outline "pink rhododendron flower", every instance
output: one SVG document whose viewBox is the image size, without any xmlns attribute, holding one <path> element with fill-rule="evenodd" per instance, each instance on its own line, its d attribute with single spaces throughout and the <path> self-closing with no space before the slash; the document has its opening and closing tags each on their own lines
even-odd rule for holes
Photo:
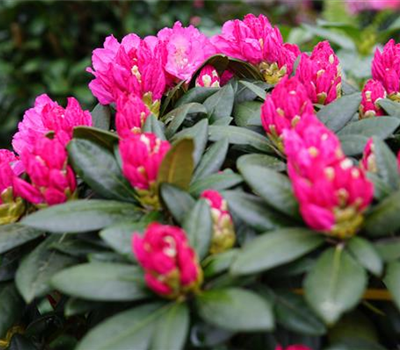
<svg viewBox="0 0 400 350">
<path fill-rule="evenodd" d="M 218 191 L 212 190 L 206 190 L 201 194 L 201 198 L 205 198 L 209 204 L 211 209 L 211 213 L 213 221 L 213 235 L 210 250 L 210 254 L 215 254 L 223 252 L 233 247 L 236 237 L 234 228 L 232 218 L 228 210 L 228 206 L 226 200 L 222 197 Z"/>
<path fill-rule="evenodd" d="M 15 190 L 14 185 L 15 180 L 19 174 L 16 173 L 15 166 L 18 162 L 18 159 L 14 153 L 5 149 L 0 149 L 0 225 L 14 222 L 18 220 L 24 212 L 25 208 L 22 200 L 19 195 Z"/>
<path fill-rule="evenodd" d="M 214 36 L 211 40 L 218 51 L 231 57 L 246 61 L 258 67 L 268 83 L 276 83 L 284 76 L 292 73 L 294 62 L 301 52 L 296 45 L 288 44 L 284 44 L 278 27 L 272 27 L 267 17 L 260 15 L 257 17 L 252 14 L 247 14 L 243 20 L 232 20 L 225 22 L 222 28 L 222 34 Z"/>
<path fill-rule="evenodd" d="M 370 79 L 365 85 L 362 91 L 362 100 L 360 106 L 360 118 L 366 118 L 378 116 L 381 116 L 385 114 L 382 108 L 376 103 L 381 99 L 386 98 L 386 92 L 381 82 Z"/>
<path fill-rule="evenodd" d="M 15 151 L 21 155 L 25 149 L 31 151 L 36 140 L 49 132 L 54 132 L 56 137 L 64 144 L 69 142 L 72 137 L 74 127 L 83 125 L 92 126 L 92 119 L 90 113 L 82 110 L 78 102 L 75 98 L 68 98 L 68 103 L 66 108 L 61 107 L 55 102 L 50 99 L 47 95 L 44 94 L 37 97 L 35 101 L 35 106 L 25 112 L 23 119 L 18 125 L 18 132 L 14 135 L 12 143 Z"/>
<path fill-rule="evenodd" d="M 163 141 L 151 133 L 136 134 L 132 134 L 120 141 L 120 151 L 122 162 L 123 175 L 128 179 L 130 183 L 139 195 L 143 205 L 155 208 L 159 207 L 158 192 L 156 181 L 161 163 L 170 148 L 170 143 L 167 141 Z"/>
<path fill-rule="evenodd" d="M 399 9 L 400 7 L 400 0 L 346 0 L 346 1 L 348 8 L 352 13 L 356 13 L 367 10 L 372 10 L 379 11 L 387 9 Z"/>
<path fill-rule="evenodd" d="M 363 152 L 363 156 L 360 162 L 361 167 L 366 171 L 373 172 L 377 172 L 376 158 L 375 157 L 373 140 L 374 139 L 370 138 L 367 143 L 365 147 Z"/>
<path fill-rule="evenodd" d="M 140 132 L 146 120 L 150 113 L 149 109 L 139 97 L 133 94 L 128 95 L 122 95 L 118 98 L 117 102 L 116 125 L 116 129 L 119 136 L 125 137 L 133 132 Z"/>
<path fill-rule="evenodd" d="M 190 247 L 185 232 L 179 227 L 164 225 L 157 223 L 152 223 L 148 227 L 143 236 L 136 234 L 133 235 L 132 244 L 133 251 L 139 263 L 143 268 L 145 272 L 145 280 L 148 286 L 157 293 L 167 298 L 174 299 L 187 293 L 194 292 L 198 290 L 203 278 L 202 271 L 195 253 L 192 247 Z"/>
<path fill-rule="evenodd" d="M 113 36 L 107 37 L 103 47 L 93 51 L 92 60 L 93 67 L 86 70 L 96 76 L 89 85 L 92 92 L 98 99 L 101 104 L 109 104 L 116 101 L 121 94 L 129 94 L 133 93 L 142 98 L 148 107 L 157 114 L 161 98 L 166 89 L 166 80 L 163 68 L 164 48 L 162 44 L 154 37 L 148 37 L 142 40 L 136 34 L 129 34 L 123 38 L 120 44 Z"/>
<path fill-rule="evenodd" d="M 194 72 L 210 57 L 216 53 L 216 49 L 209 39 L 196 28 L 192 26 L 184 27 L 178 20 L 172 28 L 165 28 L 159 31 L 157 35 L 159 39 L 165 46 L 166 53 L 165 68 L 166 72 L 170 75 L 169 79 L 172 81 L 186 80 L 186 81 L 190 80 Z"/>
<path fill-rule="evenodd" d="M 196 87 L 220 87 L 220 78 L 218 73 L 215 68 L 211 65 L 206 65 L 200 72 L 197 78 L 195 83 Z"/>
<path fill-rule="evenodd" d="M 296 71 L 296 75 L 301 83 L 302 82 L 306 89 L 309 97 L 313 103 L 328 104 L 334 100 L 341 96 L 341 74 L 339 65 L 339 61 L 328 41 L 323 41 L 316 45 L 312 52 L 311 56 L 302 53 L 299 65 Z"/>
<path fill-rule="evenodd" d="M 312 350 L 312 349 L 306 346 L 302 345 L 291 345 L 285 348 L 281 347 L 283 346 L 278 345 L 275 349 L 276 350 Z"/>
<path fill-rule="evenodd" d="M 30 179 L 30 183 L 18 177 L 15 181 L 15 187 L 20 196 L 30 202 L 36 205 L 53 205 L 65 202 L 69 199 L 74 197 L 76 188 L 76 182 L 75 175 L 72 169 L 68 164 L 68 155 L 64 144 L 57 139 L 50 139 L 44 136 L 40 136 L 34 144 L 31 152 L 29 149 L 24 149 L 21 155 L 21 160 Z"/>
<path fill-rule="evenodd" d="M 281 137 L 283 130 L 293 128 L 304 115 L 313 114 L 314 111 L 312 103 L 308 96 L 305 88 L 296 77 L 290 78 L 285 77 L 280 82 L 273 90 L 272 93 L 268 94 L 264 103 L 261 109 L 261 119 L 263 127 L 272 141 L 276 144 L 278 148 L 282 150 Z"/>
<path fill-rule="evenodd" d="M 392 38 L 384 47 L 382 52 L 377 48 L 375 52 L 371 70 L 373 79 L 379 81 L 383 86 L 387 93 L 389 98 L 399 101 L 400 99 L 400 44 L 396 44 Z"/>
<path fill-rule="evenodd" d="M 316 116 L 310 114 L 301 119 L 294 129 L 286 129 L 283 133 L 285 152 L 287 157 L 300 175 L 307 178 L 312 179 L 317 172 L 316 170 L 324 169 L 327 164 L 331 164 L 341 160 L 345 157 L 338 138 L 335 134 L 319 121 Z"/>
</svg>

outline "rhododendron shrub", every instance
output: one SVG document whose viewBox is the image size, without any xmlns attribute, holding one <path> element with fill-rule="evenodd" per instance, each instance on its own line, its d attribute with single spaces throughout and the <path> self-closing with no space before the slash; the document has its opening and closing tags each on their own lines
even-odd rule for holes
<svg viewBox="0 0 400 350">
<path fill-rule="evenodd" d="M 0 149 L 0 348 L 54 349 L 231 350 L 243 349 L 266 350 L 398 349 L 399 298 L 400 194 L 399 44 L 391 41 L 375 53 L 370 75 L 357 89 L 342 73 L 336 42 L 321 41 L 310 54 L 283 40 L 279 30 L 263 15 L 250 15 L 225 22 L 220 32 L 211 38 L 194 27 L 178 23 L 142 38 L 132 32 L 120 40 L 109 34 L 101 48 L 93 49 L 90 89 L 100 103 L 89 113 L 72 96 L 64 107 L 51 96 L 40 94 L 22 117 L 10 150 Z"/>
</svg>

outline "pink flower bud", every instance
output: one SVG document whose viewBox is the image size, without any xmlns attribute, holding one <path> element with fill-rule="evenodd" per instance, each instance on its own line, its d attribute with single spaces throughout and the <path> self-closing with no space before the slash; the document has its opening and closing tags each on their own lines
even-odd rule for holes
<svg viewBox="0 0 400 350">
<path fill-rule="evenodd" d="M 366 144 L 366 145 L 363 152 L 363 156 L 360 162 L 360 165 L 363 170 L 370 172 L 377 172 L 377 167 L 374 149 L 373 139 L 371 137 Z"/>
<path fill-rule="evenodd" d="M 145 272 L 145 279 L 148 287 L 158 294 L 166 298 L 175 299 L 188 293 L 194 292 L 198 291 L 203 279 L 203 274 L 196 255 L 194 251 L 189 245 L 185 232 L 179 227 L 164 225 L 157 223 L 152 223 L 148 227 L 143 236 L 136 234 L 133 235 L 132 244 L 133 251 L 139 263 L 143 268 Z"/>
<path fill-rule="evenodd" d="M 302 54 L 299 65 L 296 71 L 296 75 L 298 78 L 304 85 L 307 91 L 309 97 L 313 103 L 328 104 L 334 100 L 341 96 L 341 74 L 338 59 L 331 47 L 328 41 L 323 41 L 316 45 L 311 55 Z"/>
<path fill-rule="evenodd" d="M 196 87 L 220 87 L 220 78 L 218 73 L 214 67 L 210 65 L 206 65 L 208 66 L 203 67 L 198 77 L 197 78 L 195 83 Z"/>
<path fill-rule="evenodd" d="M 68 166 L 68 155 L 64 145 L 56 138 L 52 139 L 42 136 L 34 143 L 32 151 L 25 149 L 21 155 L 21 160 L 30 179 L 30 183 L 24 180 L 17 178 L 15 181 L 15 189 L 20 196 L 30 202 L 36 205 L 53 205 L 62 203 L 74 197 L 76 188 L 76 181 L 74 173 L 70 166 Z"/>
<path fill-rule="evenodd" d="M 13 147 L 16 152 L 21 155 L 25 149 L 32 150 L 36 139 L 40 138 L 50 132 L 55 132 L 55 137 L 65 144 L 72 138 L 73 131 L 74 127 L 83 125 L 92 126 L 92 119 L 90 113 L 82 110 L 78 102 L 75 98 L 68 98 L 68 103 L 66 108 L 61 107 L 55 102 L 50 99 L 47 95 L 44 94 L 37 97 L 35 101 L 35 106 L 25 112 L 23 120 L 18 125 L 18 131 L 13 138 Z"/>
<path fill-rule="evenodd" d="M 278 148 L 282 150 L 282 144 L 281 137 L 283 130 L 293 128 L 305 114 L 314 114 L 313 106 L 303 85 L 295 77 L 288 79 L 290 78 L 285 77 L 276 86 L 272 92 L 266 96 L 266 99 L 261 109 L 261 115 L 262 125 L 270 138 Z"/>
<path fill-rule="evenodd" d="M 386 92 L 381 82 L 370 79 L 365 85 L 362 91 L 362 99 L 360 107 L 360 118 L 366 118 L 378 116 L 381 116 L 385 114 L 381 107 L 376 103 L 381 99 L 386 98 Z"/>
<path fill-rule="evenodd" d="M 140 132 L 146 120 L 150 113 L 149 109 L 139 97 L 133 94 L 128 95 L 122 95 L 118 98 L 117 102 L 116 125 L 116 129 L 119 136 L 125 137 L 133 132 Z"/>
<path fill-rule="evenodd" d="M 207 59 L 216 53 L 216 49 L 209 39 L 196 28 L 192 26 L 184 27 L 178 20 L 172 28 L 165 28 L 159 31 L 157 35 L 158 39 L 165 45 L 166 53 L 165 69 L 172 80 L 184 80 L 189 81 L 195 72 L 204 62 Z"/>
<path fill-rule="evenodd" d="M 159 204 L 156 184 L 159 168 L 165 156 L 170 149 L 170 145 L 168 141 L 163 141 L 159 139 L 152 133 L 134 134 L 133 133 L 120 141 L 120 151 L 122 162 L 123 174 L 129 181 L 139 195 L 143 205 L 157 208 Z"/>
<path fill-rule="evenodd" d="M 201 194 L 201 198 L 205 198 L 209 204 L 211 209 L 211 213 L 213 221 L 213 235 L 210 249 L 210 253 L 213 254 L 221 253 L 233 247 L 235 243 L 236 237 L 234 228 L 232 218 L 228 210 L 228 206 L 226 201 L 217 191 L 213 190 L 206 190 Z"/>
<path fill-rule="evenodd" d="M 279 345 L 274 349 L 276 350 L 312 350 L 312 349 L 308 347 L 303 345 L 300 345 L 296 344 L 298 345 L 291 345 L 285 348 Z"/>
<path fill-rule="evenodd" d="M 382 52 L 378 49 L 376 49 L 373 61 L 372 62 L 372 75 L 373 79 L 379 81 L 383 86 L 389 96 L 388 97 L 394 100 L 400 100 L 400 44 L 396 44 L 392 38 L 384 47 Z"/>
<path fill-rule="evenodd" d="M 387 9 L 399 9 L 400 7 L 400 1 L 398 0 L 368 0 L 358 1 L 350 0 L 346 0 L 347 5 L 350 12 L 352 13 L 356 13 L 361 12 L 367 10 L 372 10 L 379 11 Z"/>
<path fill-rule="evenodd" d="M 211 40 L 216 47 L 218 51 L 231 57 L 250 62 L 252 64 L 258 66 L 265 79 L 268 83 L 277 83 L 283 76 L 292 74 L 293 65 L 300 51 L 296 45 L 288 44 L 284 44 L 280 31 L 277 27 L 272 27 L 267 17 L 260 15 L 257 17 L 252 14 L 247 14 L 243 20 L 232 20 L 225 22 L 222 28 L 222 34 L 214 36 Z"/>
</svg>

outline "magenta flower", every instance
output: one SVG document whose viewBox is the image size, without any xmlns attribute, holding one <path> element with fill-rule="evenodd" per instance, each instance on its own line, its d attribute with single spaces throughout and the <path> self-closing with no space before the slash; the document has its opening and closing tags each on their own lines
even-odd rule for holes
<svg viewBox="0 0 400 350">
<path fill-rule="evenodd" d="M 128 136 L 133 132 L 140 132 L 146 120 L 150 113 L 149 109 L 139 97 L 133 94 L 128 95 L 122 95 L 118 98 L 117 102 L 116 125 L 116 129 L 119 136 L 124 137 Z"/>
<path fill-rule="evenodd" d="M 120 151 L 122 162 L 123 175 L 128 179 L 133 188 L 136 190 L 143 205 L 155 208 L 159 208 L 158 190 L 156 181 L 161 163 L 170 148 L 169 142 L 161 140 L 151 133 L 136 134 L 132 134 L 120 141 Z"/>
<path fill-rule="evenodd" d="M 183 27 L 179 21 L 174 24 L 173 28 L 165 28 L 159 31 L 157 35 L 159 39 L 165 46 L 165 69 L 169 76 L 169 80 L 173 82 L 174 81 L 184 80 L 189 81 L 192 77 L 193 73 L 210 57 L 216 53 L 216 50 L 208 38 L 193 26 Z"/>
<path fill-rule="evenodd" d="M 366 171 L 371 172 L 377 172 L 377 167 L 374 149 L 373 139 L 371 137 L 366 144 L 363 152 L 363 156 L 360 162 L 360 166 Z"/>
<path fill-rule="evenodd" d="M 312 52 L 311 56 L 302 53 L 299 65 L 296 71 L 296 75 L 301 83 L 305 86 L 309 97 L 313 103 L 328 104 L 334 100 L 341 96 L 341 74 L 338 59 L 331 47 L 328 41 L 323 41 L 316 45 Z"/>
<path fill-rule="evenodd" d="M 25 207 L 23 202 L 19 195 L 15 190 L 14 186 L 15 180 L 19 174 L 18 165 L 19 160 L 13 152 L 5 149 L 0 149 L 0 225 L 14 222 L 18 220 L 25 211 Z"/>
<path fill-rule="evenodd" d="M 20 178 L 15 179 L 15 187 L 16 191 L 21 197 L 38 206 L 59 204 L 67 201 L 75 196 L 76 184 L 75 174 L 68 164 L 68 155 L 64 144 L 57 139 L 50 139 L 44 136 L 40 136 L 33 145 L 32 150 L 24 149 L 21 155 L 21 160 L 30 179 L 30 183 Z"/>
<path fill-rule="evenodd" d="M 284 77 L 276 86 L 271 93 L 266 96 L 266 99 L 261 109 L 261 119 L 263 127 L 270 138 L 279 149 L 283 150 L 281 137 L 283 130 L 293 128 L 304 115 L 315 114 L 311 100 L 309 99 L 305 88 L 296 77 L 290 78 Z"/>
<path fill-rule="evenodd" d="M 18 125 L 18 132 L 14 135 L 12 143 L 15 151 L 21 155 L 25 149 L 32 151 L 34 143 L 37 139 L 50 132 L 54 132 L 56 137 L 64 144 L 69 142 L 72 137 L 74 127 L 83 125 L 92 126 L 92 119 L 90 113 L 82 110 L 78 102 L 75 98 L 70 97 L 66 108 L 61 107 L 55 102 L 50 99 L 47 95 L 44 94 L 37 97 L 35 101 L 35 106 L 25 112 L 23 119 Z"/>
<path fill-rule="evenodd" d="M 276 350 L 312 350 L 312 349 L 306 346 L 297 344 L 295 345 L 291 345 L 285 348 L 279 345 L 274 349 Z"/>
<path fill-rule="evenodd" d="M 260 15 L 257 17 L 252 14 L 247 14 L 243 20 L 232 20 L 225 22 L 222 28 L 222 34 L 214 36 L 211 40 L 219 52 L 234 58 L 246 61 L 258 67 L 268 83 L 276 83 L 284 76 L 292 73 L 294 62 L 301 52 L 296 45 L 288 44 L 284 44 L 278 27 L 272 27 L 267 17 Z"/>
<path fill-rule="evenodd" d="M 166 80 L 163 67 L 164 65 L 164 46 L 154 37 L 148 37 L 142 40 L 136 34 L 129 34 L 123 38 L 120 44 L 112 35 L 106 38 L 103 48 L 95 49 L 92 56 L 93 69 L 89 67 L 87 71 L 93 74 L 95 77 L 89 85 L 92 92 L 98 99 L 101 104 L 105 105 L 116 101 L 123 94 L 135 94 L 142 98 L 148 107 L 158 115 L 160 101 L 166 89 Z"/>
<path fill-rule="evenodd" d="M 365 85 L 362 91 L 362 100 L 360 106 L 360 118 L 366 118 L 378 116 L 381 116 L 385 114 L 382 108 L 376 103 L 381 99 L 386 98 L 386 92 L 383 86 L 379 81 L 370 79 Z"/>
<path fill-rule="evenodd" d="M 372 10 L 379 11 L 387 9 L 391 9 L 395 10 L 400 8 L 400 0 L 368 0 L 358 1 L 350 0 L 346 0 L 347 6 L 351 13 L 358 13 L 362 11 L 368 10 Z"/>
<path fill-rule="evenodd" d="M 400 44 L 396 44 L 392 38 L 384 47 L 382 52 L 378 49 L 376 49 L 373 61 L 372 62 L 372 75 L 373 79 L 379 81 L 383 86 L 389 96 L 388 97 L 394 100 L 400 100 Z"/>
<path fill-rule="evenodd" d="M 195 83 L 196 87 L 219 87 L 221 86 L 220 81 L 221 80 L 219 75 L 215 68 L 211 65 L 205 65 L 207 66 L 203 67 L 198 76 L 196 79 Z"/>
<path fill-rule="evenodd" d="M 223 252 L 233 247 L 236 241 L 236 237 L 234 228 L 232 218 L 228 210 L 228 206 L 226 200 L 222 197 L 218 191 L 212 190 L 206 190 L 201 194 L 201 198 L 205 198 L 209 204 L 211 209 L 211 213 L 213 221 L 213 235 L 210 250 L 210 254 L 215 254 Z"/>
<path fill-rule="evenodd" d="M 203 279 L 203 274 L 196 255 L 194 251 L 189 245 L 185 232 L 179 227 L 164 225 L 157 223 L 152 223 L 148 227 L 143 236 L 134 233 L 132 240 L 132 249 L 139 263 L 143 268 L 145 272 L 145 280 L 149 288 L 158 294 L 166 298 L 175 299 L 188 293 L 198 291 Z"/>
</svg>

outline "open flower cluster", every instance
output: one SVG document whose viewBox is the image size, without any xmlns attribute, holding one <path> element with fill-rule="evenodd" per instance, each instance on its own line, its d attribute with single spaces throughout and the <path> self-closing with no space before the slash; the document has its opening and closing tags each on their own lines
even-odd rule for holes
<svg viewBox="0 0 400 350">
<path fill-rule="evenodd" d="M 26 111 L 11 144 L 14 150 L 0 150 L 0 294 L 18 313 L 15 320 L 0 322 L 0 334 L 7 327 L 6 339 L 11 339 L 21 323 L 43 312 L 45 296 L 62 319 L 60 328 L 79 320 L 79 350 L 105 348 L 155 349 L 214 348 L 248 348 L 288 350 L 317 350 L 313 347 L 342 348 L 328 333 L 341 331 L 333 327 L 342 317 L 369 316 L 364 307 L 352 313 L 365 297 L 390 299 L 389 291 L 398 300 L 398 253 L 385 251 L 392 241 L 398 245 L 400 182 L 399 110 L 400 102 L 400 46 L 392 40 L 375 52 L 371 76 L 360 92 L 342 74 L 339 59 L 328 40 L 318 43 L 310 53 L 301 52 L 296 45 L 284 42 L 281 32 L 263 15 L 246 15 L 243 20 L 228 20 L 217 34 L 210 38 L 193 26 L 184 27 L 180 22 L 144 38 L 132 33 L 119 40 L 110 34 L 102 47 L 93 50 L 90 89 L 100 104 L 90 114 L 71 96 L 64 107 L 44 94 L 37 97 L 32 108 Z M 40 270 L 40 284 L 33 275 L 33 269 Z M 28 306 L 24 313 L 19 295 Z M 384 283 L 388 290 L 374 292 Z M 373 291 L 366 290 L 370 279 Z M 40 344 L 51 338 L 46 334 Z"/>
</svg>

